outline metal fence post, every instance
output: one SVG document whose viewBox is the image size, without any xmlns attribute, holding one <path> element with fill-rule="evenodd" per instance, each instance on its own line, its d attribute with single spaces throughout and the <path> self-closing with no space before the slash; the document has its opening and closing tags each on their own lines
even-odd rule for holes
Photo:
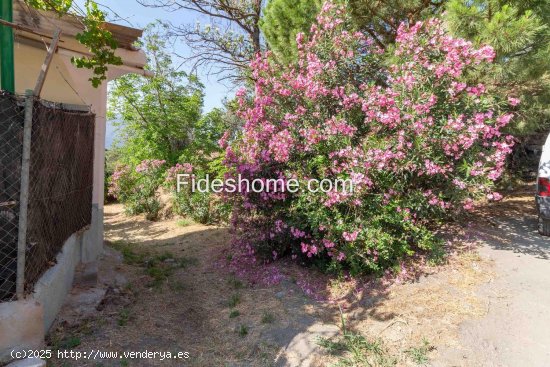
<svg viewBox="0 0 550 367">
<path fill-rule="evenodd" d="M 17 251 L 17 267 L 16 290 L 17 298 L 21 300 L 25 295 L 25 263 L 27 235 L 28 207 L 29 196 L 30 170 L 31 141 L 32 135 L 32 122 L 33 116 L 34 94 L 32 90 L 27 90 L 25 100 L 24 130 L 21 175 L 20 205 L 19 212 L 18 244 Z"/>
</svg>

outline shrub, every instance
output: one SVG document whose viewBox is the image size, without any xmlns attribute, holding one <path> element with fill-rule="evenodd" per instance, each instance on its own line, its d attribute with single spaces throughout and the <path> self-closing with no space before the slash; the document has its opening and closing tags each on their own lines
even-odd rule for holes
<svg viewBox="0 0 550 367">
<path fill-rule="evenodd" d="M 109 190 L 109 194 L 117 198 L 125 207 L 127 213 L 133 215 L 145 213 L 147 220 L 156 220 L 162 206 L 159 200 L 157 191 L 164 179 L 164 172 L 162 168 L 165 164 L 165 160 L 144 160 L 133 169 L 127 165 L 121 165 L 117 167 L 111 177 Z"/>
<path fill-rule="evenodd" d="M 201 193 L 199 192 L 195 193 L 185 190 L 186 191 L 174 192 L 174 210 L 176 214 L 190 217 L 193 221 L 204 224 L 207 224 L 211 222 L 210 209 L 211 193 Z"/>
<path fill-rule="evenodd" d="M 188 182 L 191 182 L 194 176 L 191 176 L 194 169 L 193 165 L 189 163 L 182 164 L 178 163 L 167 171 L 165 186 L 172 192 L 173 198 L 173 210 L 176 214 L 188 217 L 196 222 L 205 224 L 209 222 L 209 210 L 210 202 L 208 193 L 196 193 L 192 191 L 191 185 L 182 186 L 179 192 L 177 190 L 177 177 L 181 174 L 189 174 Z"/>
<path fill-rule="evenodd" d="M 194 167 L 191 163 L 178 164 L 167 171 L 165 186 L 172 192 L 173 198 L 173 209 L 176 214 L 188 217 L 197 223 L 208 224 L 218 222 L 225 221 L 228 216 L 229 209 L 227 203 L 224 203 L 218 195 L 208 192 L 193 191 L 190 184 L 181 186 L 179 193 L 177 190 L 177 176 L 180 174 L 189 174 L 188 182 L 205 177 L 207 172 L 211 179 L 219 177 L 220 173 L 215 169 L 210 168 L 215 164 L 208 165 L 206 169 L 202 169 L 199 167 Z"/>
<path fill-rule="evenodd" d="M 351 179 L 354 185 L 353 192 L 331 191 L 324 193 L 314 193 L 303 190 L 293 193 L 243 191 L 230 197 L 234 205 L 232 224 L 238 250 L 269 260 L 289 255 L 337 271 L 348 267 L 353 274 L 379 272 L 396 264 L 402 257 L 437 248 L 440 242 L 434 232 L 438 222 L 472 207 L 475 200 L 480 198 L 499 199 L 500 195 L 491 190 L 504 169 L 506 157 L 513 144 L 513 138 L 500 132 L 511 119 L 508 102 L 498 100 L 487 92 L 483 85 L 468 85 L 467 76 L 484 72 L 494 57 L 493 49 L 487 46 L 476 50 L 468 41 L 447 36 L 438 20 L 400 26 L 395 47 L 390 50 L 380 50 L 367 34 L 353 32 L 343 8 L 329 2 L 324 5 L 308 41 L 302 33 L 297 36 L 299 52 L 297 64 L 287 67 L 275 65 L 269 53 L 259 54 L 250 67 L 255 84 L 253 93 L 239 90 L 239 115 L 245 122 L 241 137 L 226 147 L 226 163 L 232 178 L 299 180 L 303 189 L 309 179 Z"/>
</svg>

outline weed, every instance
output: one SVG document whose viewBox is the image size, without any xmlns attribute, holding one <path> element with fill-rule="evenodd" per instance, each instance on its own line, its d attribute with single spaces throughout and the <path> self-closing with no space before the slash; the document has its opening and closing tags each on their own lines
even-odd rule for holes
<svg viewBox="0 0 550 367">
<path fill-rule="evenodd" d="M 139 265 L 143 264 L 146 256 L 142 253 L 138 253 L 134 251 L 135 244 L 123 242 L 124 241 L 115 241 L 110 245 L 115 249 L 121 252 L 124 262 L 130 265 Z"/>
<path fill-rule="evenodd" d="M 228 306 L 231 308 L 233 308 L 237 306 L 240 303 L 241 299 L 239 294 L 233 294 L 229 300 L 228 302 Z"/>
<path fill-rule="evenodd" d="M 341 357 L 335 366 L 377 366 L 384 367 L 395 366 L 397 362 L 396 358 L 388 354 L 380 340 L 369 341 L 362 335 L 351 332 L 346 332 L 340 340 L 336 341 L 332 341 L 326 338 L 320 338 L 317 343 L 332 355 L 337 355 Z"/>
<path fill-rule="evenodd" d="M 146 271 L 147 275 L 148 275 L 154 280 L 149 285 L 155 288 L 159 288 L 163 283 L 172 273 L 173 269 L 162 264 L 156 264 L 148 267 Z"/>
<path fill-rule="evenodd" d="M 422 345 L 418 347 L 409 348 L 406 352 L 411 358 L 413 362 L 419 365 L 426 365 L 429 361 L 428 353 L 434 349 L 434 345 L 433 347 L 428 340 L 424 338 L 422 341 Z"/>
<path fill-rule="evenodd" d="M 88 320 L 83 320 L 82 323 L 73 328 L 72 329 L 73 334 L 76 335 L 89 335 L 93 334 L 94 331 L 92 326 L 92 322 Z"/>
<path fill-rule="evenodd" d="M 242 337 L 245 337 L 248 333 L 248 327 L 246 325 L 242 325 L 242 323 L 237 329 L 237 334 Z"/>
<path fill-rule="evenodd" d="M 169 253 L 165 253 L 151 258 L 147 263 L 146 273 L 153 278 L 152 287 L 159 288 L 163 283 L 163 282 L 171 276 L 176 268 L 185 268 L 191 265 L 196 265 L 199 261 L 195 258 L 188 258 L 186 257 L 175 259 L 173 255 Z"/>
<path fill-rule="evenodd" d="M 239 279 L 237 279 L 235 275 L 232 275 L 228 280 L 228 285 L 237 290 L 237 289 L 241 289 L 245 286 L 244 285 Z"/>
<path fill-rule="evenodd" d="M 329 354 L 339 356 L 338 362 L 334 365 L 335 367 L 370 366 L 388 367 L 397 365 L 397 358 L 390 355 L 384 347 L 381 340 L 368 340 L 362 335 L 347 330 L 344 316 L 341 311 L 342 332 L 343 334 L 341 338 L 335 341 L 325 338 L 318 338 L 318 344 L 329 352 Z"/>
<path fill-rule="evenodd" d="M 275 321 L 275 317 L 272 313 L 266 312 L 264 312 L 262 316 L 261 323 L 264 324 L 270 324 L 274 322 Z"/>
<path fill-rule="evenodd" d="M 190 226 L 196 223 L 191 219 L 189 218 L 182 218 L 177 221 L 177 225 L 181 227 L 185 227 Z"/>
<path fill-rule="evenodd" d="M 118 325 L 122 327 L 127 325 L 128 322 L 130 317 L 130 311 L 127 309 L 125 308 L 119 311 Z"/>
<path fill-rule="evenodd" d="M 229 318 L 235 318 L 239 316 L 240 316 L 240 312 L 238 310 L 234 309 L 230 311 Z"/>
<path fill-rule="evenodd" d="M 156 255 L 150 260 L 153 262 L 163 262 L 167 260 L 174 259 L 174 255 L 172 253 L 168 252 L 164 252 L 161 254 Z"/>
<path fill-rule="evenodd" d="M 198 264 L 198 259 L 193 257 L 183 257 L 178 259 L 178 266 L 183 269 L 187 268 L 189 266 L 194 266 Z"/>
<path fill-rule="evenodd" d="M 62 340 L 58 345 L 59 349 L 67 349 L 69 350 L 78 347 L 81 343 L 81 339 L 77 336 L 71 336 Z"/>
<path fill-rule="evenodd" d="M 439 246 L 435 246 L 428 256 L 428 264 L 431 266 L 435 266 L 443 264 L 445 260 L 446 256 L 446 254 L 444 246 L 440 245 Z"/>
<path fill-rule="evenodd" d="M 257 357 L 261 360 L 262 366 L 273 366 L 273 362 L 276 358 L 275 354 L 276 355 L 279 351 L 279 347 L 273 344 L 265 342 L 260 342 L 257 348 L 256 353 Z"/>
<path fill-rule="evenodd" d="M 185 284 L 180 281 L 171 281 L 169 284 L 169 288 L 174 292 L 182 292 L 185 288 Z"/>
<path fill-rule="evenodd" d="M 333 355 L 337 355 L 341 354 L 346 350 L 346 346 L 344 342 L 340 341 L 333 341 L 327 338 L 319 337 L 317 340 L 317 344 L 323 348 L 326 349 L 329 354 Z"/>
<path fill-rule="evenodd" d="M 184 257 L 176 259 L 172 253 L 166 251 L 160 254 L 151 255 L 144 252 L 139 252 L 134 251 L 136 244 L 126 243 L 122 241 L 117 241 L 112 243 L 112 247 L 116 249 L 122 253 L 125 263 L 138 266 L 145 267 L 145 273 L 154 280 L 148 285 L 158 289 L 173 273 L 175 268 L 185 268 L 191 265 L 195 265 L 198 263 L 198 259 Z"/>
<path fill-rule="evenodd" d="M 123 360 L 120 360 L 120 365 L 121 367 L 125 367 L 129 366 L 129 361 L 125 359 L 121 359 Z"/>
</svg>

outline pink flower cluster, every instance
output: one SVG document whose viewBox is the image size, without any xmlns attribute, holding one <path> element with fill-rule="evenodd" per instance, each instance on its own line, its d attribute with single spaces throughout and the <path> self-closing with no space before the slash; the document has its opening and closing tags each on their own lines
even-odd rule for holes
<svg viewBox="0 0 550 367">
<path fill-rule="evenodd" d="M 497 201 L 500 195 L 492 192 L 491 184 L 501 176 L 514 141 L 502 131 L 514 114 L 499 109 L 499 105 L 481 83 L 469 84 L 463 76 L 472 70 L 481 71 L 495 58 L 495 51 L 489 46 L 477 48 L 470 42 L 449 36 L 438 19 L 399 27 L 391 67 L 382 62 L 383 51 L 364 33 L 352 32 L 343 8 L 327 1 L 308 37 L 298 33 L 296 40 L 299 52 L 297 65 L 283 69 L 270 61 L 270 53 L 258 54 L 251 64 L 254 90 L 238 92 L 239 108 L 237 114 L 244 122 L 242 137 L 229 145 L 223 139 L 229 176 L 241 175 L 250 179 L 278 178 L 304 180 L 312 178 L 350 179 L 356 184 L 352 193 L 335 190 L 321 194 L 299 193 L 281 196 L 268 193 L 241 192 L 235 197 L 234 228 L 238 243 L 259 252 L 265 247 L 268 259 L 290 254 L 307 258 L 326 256 L 338 262 L 376 264 L 409 252 L 411 226 L 418 226 L 418 232 L 429 233 L 423 225 L 454 210 L 471 210 L 475 199 L 485 197 Z M 510 97 L 508 104 L 514 108 L 520 101 Z M 365 227 L 358 230 L 357 222 L 363 223 Z M 398 219 L 383 219 L 384 214 Z M 384 248 L 399 245 L 403 248 Z"/>
<path fill-rule="evenodd" d="M 166 182 L 168 183 L 172 183 L 176 181 L 179 174 L 191 174 L 193 171 L 193 165 L 189 163 L 182 163 L 184 164 L 177 163 L 175 166 L 171 167 L 167 170 L 166 177 Z"/>
<path fill-rule="evenodd" d="M 274 160 L 278 162 L 284 162 L 288 160 L 290 155 L 291 148 L 293 144 L 293 138 L 288 130 L 282 130 L 273 136 L 269 143 L 269 150 Z"/>
<path fill-rule="evenodd" d="M 135 172 L 140 173 L 145 173 L 157 170 L 158 169 L 163 166 L 166 162 L 165 160 L 159 160 L 153 159 L 155 160 L 144 160 L 137 165 L 135 169 Z"/>
<path fill-rule="evenodd" d="M 120 193 L 122 189 L 123 183 L 124 178 L 130 173 L 130 167 L 126 165 L 120 165 L 116 167 L 116 168 L 112 175 L 111 174 L 108 190 L 108 194 L 116 198 L 117 198 Z"/>
</svg>

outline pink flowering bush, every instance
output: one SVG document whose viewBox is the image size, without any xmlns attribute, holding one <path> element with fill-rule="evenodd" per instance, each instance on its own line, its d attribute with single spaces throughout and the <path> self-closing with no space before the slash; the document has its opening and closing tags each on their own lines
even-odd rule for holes
<svg viewBox="0 0 550 367">
<path fill-rule="evenodd" d="M 174 186 L 177 184 L 177 176 L 181 174 L 192 174 L 193 170 L 193 165 L 189 163 L 182 163 L 184 164 L 177 163 L 176 165 L 168 169 L 166 176 L 165 182 L 169 185 Z"/>
<path fill-rule="evenodd" d="M 250 65 L 255 83 L 253 91 L 239 90 L 239 115 L 245 122 L 242 136 L 229 146 L 223 142 L 226 152 L 227 176 L 254 179 L 295 179 L 304 184 L 309 179 L 352 179 L 354 192 L 332 191 L 324 193 L 301 190 L 296 193 L 243 191 L 230 197 L 234 204 L 232 224 L 239 252 L 269 260 L 286 256 L 319 263 L 331 270 L 350 269 L 353 274 L 382 271 L 418 251 L 430 251 L 438 247 L 437 223 L 461 211 L 472 209 L 475 201 L 481 198 L 497 199 L 501 196 L 493 192 L 494 183 L 501 175 L 514 140 L 501 132 L 513 116 L 504 112 L 509 106 L 508 101 L 499 101 L 489 94 L 483 85 L 467 83 L 477 73 L 482 73 L 495 56 L 491 47 L 474 48 L 470 42 L 447 36 L 439 20 L 400 26 L 394 49 L 383 52 L 366 34 L 348 31 L 352 28 L 342 8 L 329 2 L 324 5 L 308 40 L 302 33 L 297 36 L 299 55 L 297 64 L 288 68 L 273 64 L 269 53 L 258 56 Z"/>
<path fill-rule="evenodd" d="M 163 166 L 167 163 L 163 160 L 144 160 L 138 164 L 135 168 L 125 165 L 118 166 L 113 173 L 110 180 L 109 190 L 109 194 L 115 197 L 120 202 L 124 204 L 127 213 L 133 215 L 144 213 L 149 220 L 156 220 L 162 206 L 158 198 L 158 189 L 164 179 L 164 173 Z"/>
</svg>

